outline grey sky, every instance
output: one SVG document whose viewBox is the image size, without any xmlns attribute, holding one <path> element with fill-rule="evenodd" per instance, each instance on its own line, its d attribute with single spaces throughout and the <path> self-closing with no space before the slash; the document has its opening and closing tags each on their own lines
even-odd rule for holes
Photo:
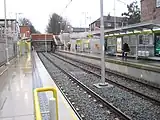
<svg viewBox="0 0 160 120">
<path fill-rule="evenodd" d="M 21 15 L 19 15 L 19 19 L 21 17 L 25 17 L 30 19 L 33 24 L 36 28 L 38 30 L 43 33 L 45 30 L 46 26 L 48 22 L 49 16 L 50 15 L 55 12 L 56 13 L 61 14 L 66 5 L 71 0 L 6 0 L 7 2 L 7 18 L 15 18 L 15 13 L 24 13 Z M 100 17 L 100 0 L 72 0 L 72 2 L 69 6 L 65 11 L 62 16 L 66 18 L 71 24 L 72 25 L 78 27 L 82 26 L 83 28 L 85 25 L 85 17 L 83 13 L 83 12 L 87 12 L 89 14 L 86 16 L 90 17 L 91 16 L 91 21 L 93 21 Z M 112 15 L 114 15 L 113 8 L 114 3 L 113 1 L 115 0 L 104 0 L 104 15 L 106 15 L 109 13 Z M 116 0 L 116 15 L 120 17 L 121 13 L 127 10 L 126 5 Z M 3 0 L 0 0 L 0 18 L 4 18 L 3 4 Z M 123 1 L 126 3 L 130 3 L 134 0 L 120 0 Z M 87 21 L 87 27 L 90 21 L 88 18 Z"/>
</svg>

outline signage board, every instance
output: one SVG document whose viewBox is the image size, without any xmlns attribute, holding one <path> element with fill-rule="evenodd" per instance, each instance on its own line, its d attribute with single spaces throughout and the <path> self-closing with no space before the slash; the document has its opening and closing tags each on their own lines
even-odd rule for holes
<svg viewBox="0 0 160 120">
<path fill-rule="evenodd" d="M 118 38 L 117 39 L 117 52 L 122 52 L 122 38 L 120 37 Z"/>
</svg>

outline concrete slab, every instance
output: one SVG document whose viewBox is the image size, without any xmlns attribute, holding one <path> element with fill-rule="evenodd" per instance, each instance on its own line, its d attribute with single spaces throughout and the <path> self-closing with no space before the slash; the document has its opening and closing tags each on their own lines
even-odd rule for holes
<svg viewBox="0 0 160 120">
<path fill-rule="evenodd" d="M 5 96 L 2 97 L 7 97 L 2 110 L 0 110 L 0 119 L 8 120 L 21 116 L 25 116 L 32 115 L 32 117 L 34 112 L 33 105 L 33 101 L 32 82 L 32 70 L 30 67 L 28 70 L 28 65 L 32 64 L 31 63 L 30 55 L 28 53 L 28 56 L 24 56 L 18 59 L 19 58 L 15 59 L 18 61 L 9 66 L 7 71 L 1 76 L 0 77 L 0 81 L 3 85 L 3 87 L 0 92 Z M 30 120 L 32 120 L 31 118 Z"/>
</svg>

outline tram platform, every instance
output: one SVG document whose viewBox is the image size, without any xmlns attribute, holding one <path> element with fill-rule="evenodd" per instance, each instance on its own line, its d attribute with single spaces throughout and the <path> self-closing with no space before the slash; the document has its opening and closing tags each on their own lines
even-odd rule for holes
<svg viewBox="0 0 160 120">
<path fill-rule="evenodd" d="M 18 58 L 15 58 L 10 62 L 11 64 L 7 66 L 2 66 L 0 69 L 0 120 L 34 120 L 35 118 L 34 103 L 33 91 L 35 88 L 44 87 L 48 87 L 48 86 L 52 87 L 56 87 L 58 91 L 58 105 L 59 111 L 58 109 L 59 116 L 59 120 L 78 120 L 77 116 L 76 115 L 70 106 L 56 86 L 54 82 L 40 60 L 35 51 L 34 53 L 30 54 L 28 54 Z M 51 93 L 47 92 L 48 93 L 43 93 L 39 95 L 40 108 L 42 113 L 42 117 L 43 119 L 48 120 L 49 120 L 49 115 L 42 112 L 44 112 L 48 110 L 48 101 L 50 97 Z"/>
<path fill-rule="evenodd" d="M 152 60 L 138 60 L 130 58 L 128 58 L 126 62 L 124 59 L 123 61 L 121 57 L 111 56 L 105 55 L 106 68 L 107 68 L 116 72 L 118 72 L 129 75 L 133 77 L 143 79 L 148 81 L 159 86 L 160 84 L 160 79 L 159 81 L 160 75 L 160 62 Z M 100 54 L 87 53 L 77 52 L 73 52 L 69 51 L 59 50 L 58 53 L 63 55 L 69 57 L 80 60 L 94 64 L 100 66 L 100 58 L 101 58 Z"/>
</svg>

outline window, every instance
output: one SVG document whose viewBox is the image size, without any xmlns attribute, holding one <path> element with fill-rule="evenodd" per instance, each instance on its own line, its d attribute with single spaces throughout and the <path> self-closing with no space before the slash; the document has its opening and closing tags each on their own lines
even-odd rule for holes
<svg viewBox="0 0 160 120">
<path fill-rule="evenodd" d="M 112 26 L 111 23 L 107 23 L 107 26 L 111 27 Z"/>
<path fill-rule="evenodd" d="M 149 37 L 149 44 L 152 45 L 153 45 L 153 36 L 151 35 L 147 36 Z"/>
<path fill-rule="evenodd" d="M 100 27 L 100 21 L 97 21 L 96 23 L 96 27 Z"/>
<path fill-rule="evenodd" d="M 119 27 L 119 23 L 116 23 L 116 27 Z"/>
<path fill-rule="evenodd" d="M 160 7 L 160 0 L 156 0 L 156 7 Z"/>
<path fill-rule="evenodd" d="M 139 44 L 143 44 L 143 35 L 139 35 Z"/>
</svg>

